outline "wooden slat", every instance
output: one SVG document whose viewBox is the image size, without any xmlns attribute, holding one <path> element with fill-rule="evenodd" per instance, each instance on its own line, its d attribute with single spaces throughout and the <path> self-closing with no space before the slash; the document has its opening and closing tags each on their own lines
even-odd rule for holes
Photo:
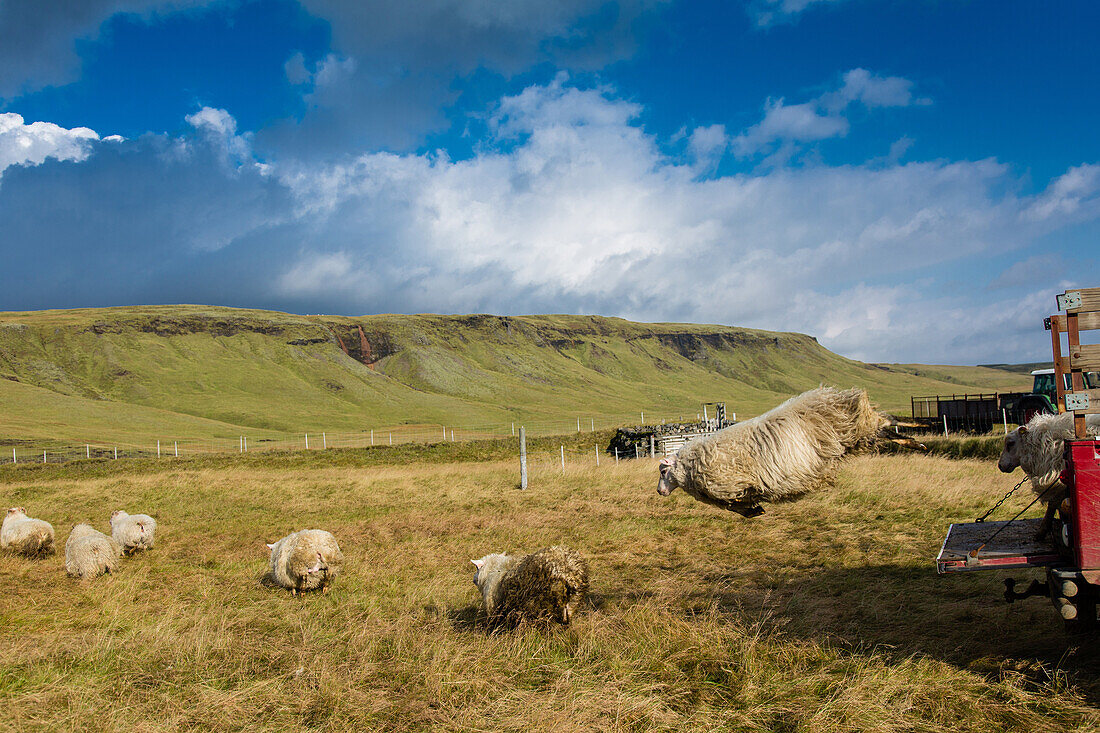
<svg viewBox="0 0 1100 733">
<path fill-rule="evenodd" d="M 1068 290 L 1065 292 L 1078 292 L 1081 294 L 1082 304 L 1080 308 L 1068 310 L 1067 313 L 1075 313 L 1093 311 L 1100 311 L 1100 288 L 1082 288 Z"/>
<path fill-rule="evenodd" d="M 1069 369 L 1073 370 L 1088 371 L 1100 371 L 1100 344 L 1092 345 L 1081 345 L 1079 344 L 1075 347 L 1071 346 L 1068 355 L 1063 361 L 1063 365 L 1068 361 Z"/>
<path fill-rule="evenodd" d="M 1100 329 L 1100 312 L 1080 312 L 1078 315 L 1078 331 Z M 1058 330 L 1063 333 L 1067 330 L 1066 316 L 1060 314 L 1051 316 L 1052 325 L 1057 324 Z"/>
<path fill-rule="evenodd" d="M 1061 354 L 1061 341 L 1060 334 L 1066 330 L 1065 316 L 1051 316 L 1051 325 L 1053 360 L 1055 371 L 1056 398 L 1055 409 L 1060 413 L 1064 412 L 1064 375 L 1068 370 L 1068 363 L 1064 363 Z"/>
<path fill-rule="evenodd" d="M 1074 411 L 1078 414 L 1100 414 L 1100 388 L 1075 390 L 1074 389 L 1073 394 L 1088 394 L 1090 405 L 1088 409 Z"/>
</svg>

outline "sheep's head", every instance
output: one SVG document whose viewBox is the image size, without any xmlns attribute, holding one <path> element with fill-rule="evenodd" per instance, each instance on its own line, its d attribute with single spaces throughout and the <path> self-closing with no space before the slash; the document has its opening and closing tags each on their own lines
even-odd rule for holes
<svg viewBox="0 0 1100 733">
<path fill-rule="evenodd" d="M 1027 435 L 1028 430 L 1026 426 L 1021 426 L 1016 429 L 1005 436 L 1004 448 L 998 460 L 998 467 L 1001 472 L 1010 473 L 1020 466 L 1018 451 L 1019 442 Z"/>
<path fill-rule="evenodd" d="M 25 509 L 22 507 L 12 507 L 7 510 L 7 515 L 5 516 L 12 517 L 21 515 L 25 515 Z"/>
<path fill-rule="evenodd" d="M 122 510 L 115 510 L 110 517 L 112 521 L 120 517 L 128 516 L 126 512 Z"/>
<path fill-rule="evenodd" d="M 669 496 L 673 490 L 677 487 L 673 474 L 673 470 L 676 464 L 677 459 L 674 457 L 667 457 L 661 459 L 659 466 L 660 475 L 657 490 L 661 496 Z"/>
</svg>

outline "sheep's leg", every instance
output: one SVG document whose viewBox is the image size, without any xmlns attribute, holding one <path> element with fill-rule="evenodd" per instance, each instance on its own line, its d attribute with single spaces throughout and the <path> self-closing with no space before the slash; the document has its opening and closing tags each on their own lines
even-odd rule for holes
<svg viewBox="0 0 1100 733">
<path fill-rule="evenodd" d="M 1061 492 L 1056 492 L 1054 496 L 1048 499 L 1046 511 L 1035 537 L 1036 540 L 1042 540 L 1050 534 L 1053 518 L 1058 507 L 1061 503 L 1063 497 Z"/>
</svg>

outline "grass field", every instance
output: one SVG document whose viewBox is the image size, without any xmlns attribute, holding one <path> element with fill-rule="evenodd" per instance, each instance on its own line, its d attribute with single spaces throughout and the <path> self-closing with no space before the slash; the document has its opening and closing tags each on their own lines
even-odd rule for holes
<svg viewBox="0 0 1100 733">
<path fill-rule="evenodd" d="M 680 492 L 661 499 L 651 461 L 595 462 L 579 441 L 570 446 L 564 476 L 548 441 L 533 450 L 531 489 L 517 491 L 517 466 L 505 449 L 450 446 L 156 461 L 128 461 L 0 468 L 2 500 L 53 522 L 62 544 L 72 522 L 90 520 L 103 529 L 113 508 L 150 512 L 160 520 L 158 545 L 150 554 L 127 560 L 118 574 L 87 583 L 68 579 L 60 555 L 36 562 L 0 555 L 0 730 L 415 730 L 1082 731 L 1100 728 L 1100 670 L 1095 642 L 1066 637 L 1048 600 L 1003 604 L 999 573 L 937 578 L 932 562 L 949 521 L 971 520 L 1015 482 L 986 460 L 875 454 L 848 461 L 833 488 L 749 520 L 699 504 Z M 468 559 L 493 551 L 527 551 L 562 542 L 584 552 L 592 566 L 592 598 L 570 628 L 486 631 Z M 262 543 L 304 527 L 325 527 L 338 536 L 348 561 L 330 594 L 297 598 L 259 585 L 268 554 Z"/>
</svg>

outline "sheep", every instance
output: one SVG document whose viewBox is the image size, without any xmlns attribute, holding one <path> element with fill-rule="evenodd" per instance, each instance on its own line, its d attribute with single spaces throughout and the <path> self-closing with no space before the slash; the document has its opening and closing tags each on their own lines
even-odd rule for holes
<svg viewBox="0 0 1100 733">
<path fill-rule="evenodd" d="M 1049 533 L 1054 515 L 1065 493 L 1065 487 L 1059 483 L 1059 477 L 1065 468 L 1064 453 L 1064 441 L 1075 437 L 1073 412 L 1058 414 L 1037 414 L 1025 425 L 1017 428 L 1005 436 L 1004 447 L 998 461 L 998 467 L 1001 472 L 1010 473 L 1018 467 L 1023 469 L 1036 496 L 1047 501 L 1046 511 L 1036 534 L 1036 539 L 1041 540 Z M 1091 436 L 1100 435 L 1100 415 L 1086 415 L 1086 435 Z"/>
<path fill-rule="evenodd" d="M 667 497 L 677 486 L 698 500 L 751 518 L 764 513 L 760 503 L 792 500 L 830 481 L 840 459 L 850 450 L 870 446 L 880 439 L 893 440 L 894 436 L 884 431 L 891 421 L 874 409 L 865 391 L 857 388 L 842 391 L 831 387 L 820 387 L 792 398 L 760 416 L 724 429 L 715 434 L 690 441 L 673 457 L 665 457 L 660 463 L 659 494 Z"/>
<path fill-rule="evenodd" d="M 325 530 L 302 530 L 290 534 L 274 543 L 266 545 L 271 552 L 270 558 L 271 570 L 268 577 L 277 585 L 291 590 L 292 595 L 319 588 L 327 595 L 329 586 L 341 569 L 344 558 L 334 536 Z"/>
<path fill-rule="evenodd" d="M 119 559 L 122 555 L 122 548 L 116 541 L 87 524 L 82 523 L 74 525 L 66 542 L 65 551 L 65 567 L 69 575 L 85 579 L 90 579 L 106 573 L 110 573 L 117 569 Z"/>
<path fill-rule="evenodd" d="M 143 514 L 131 515 L 121 509 L 112 513 L 110 520 L 113 539 L 123 548 L 125 555 L 130 555 L 136 552 L 152 549 L 155 541 L 156 521 L 150 516 Z"/>
<path fill-rule="evenodd" d="M 535 621 L 555 621 L 567 626 L 587 593 L 589 584 L 589 571 L 587 561 L 575 551 L 563 546 L 550 546 L 523 557 L 494 553 L 472 561 L 475 567 L 474 583 L 481 592 L 488 616 L 493 623 L 515 623 L 522 620 Z"/>
<path fill-rule="evenodd" d="M 54 546 L 55 538 L 54 528 L 46 521 L 27 517 L 24 507 L 15 507 L 8 509 L 0 530 L 0 548 L 29 557 L 42 557 L 52 554 L 55 550 Z"/>
</svg>

